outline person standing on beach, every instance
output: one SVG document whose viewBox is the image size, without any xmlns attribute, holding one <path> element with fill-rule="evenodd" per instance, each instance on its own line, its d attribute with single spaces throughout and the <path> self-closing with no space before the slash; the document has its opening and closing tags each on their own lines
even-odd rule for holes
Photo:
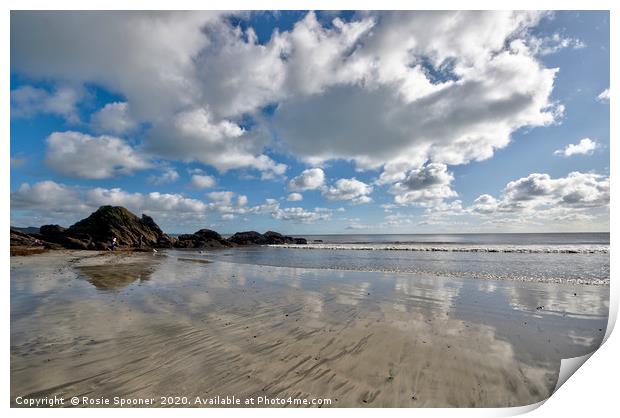
<svg viewBox="0 0 620 418">
<path fill-rule="evenodd" d="M 114 251 L 117 245 L 117 238 L 115 237 L 113 237 L 111 247 L 112 247 L 112 251 Z"/>
</svg>

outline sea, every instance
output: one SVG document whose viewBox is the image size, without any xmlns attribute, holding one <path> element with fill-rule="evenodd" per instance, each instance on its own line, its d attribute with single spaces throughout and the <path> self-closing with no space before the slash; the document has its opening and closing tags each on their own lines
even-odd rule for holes
<svg viewBox="0 0 620 418">
<path fill-rule="evenodd" d="M 208 256 L 223 261 L 248 264 L 299 268 L 370 271 L 420 274 L 433 277 L 459 277 L 476 279 L 507 280 L 594 285 L 610 285 L 610 233 L 503 233 L 499 234 L 381 234 L 301 235 L 309 241 L 303 245 L 294 244 L 242 247 L 208 252 Z"/>
</svg>

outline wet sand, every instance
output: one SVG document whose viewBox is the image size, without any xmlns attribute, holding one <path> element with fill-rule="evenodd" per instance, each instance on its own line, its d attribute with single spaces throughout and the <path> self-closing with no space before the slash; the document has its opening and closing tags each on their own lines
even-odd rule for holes
<svg viewBox="0 0 620 418">
<path fill-rule="evenodd" d="M 336 407 L 365 406 L 375 407 L 514 406 L 530 404 L 547 398 L 555 386 L 561 359 L 583 355 L 599 347 L 607 324 L 609 287 L 430 277 L 412 274 L 320 270 L 246 265 L 212 260 L 208 255 L 120 254 L 56 251 L 38 255 L 11 258 L 11 405 L 17 396 L 155 397 L 160 406 L 159 396 L 215 397 L 330 398 Z"/>
</svg>

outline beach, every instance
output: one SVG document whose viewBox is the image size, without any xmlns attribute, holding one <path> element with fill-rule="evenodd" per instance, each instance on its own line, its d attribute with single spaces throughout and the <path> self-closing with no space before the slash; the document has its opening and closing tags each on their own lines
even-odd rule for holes
<svg viewBox="0 0 620 418">
<path fill-rule="evenodd" d="M 598 349 L 606 330 L 610 286 L 485 278 L 451 275 L 263 265 L 227 260 L 237 249 L 212 251 L 161 251 L 157 254 L 83 251 L 54 251 L 26 257 L 11 257 L 11 404 L 16 406 L 15 397 L 65 397 L 154 399 L 152 406 L 167 406 L 161 396 L 188 400 L 171 406 L 229 406 L 220 404 L 196 404 L 196 399 L 212 400 L 230 397 L 241 399 L 329 399 L 322 407 L 500 407 L 526 405 L 546 399 L 555 388 L 561 359 L 583 355 Z"/>
</svg>

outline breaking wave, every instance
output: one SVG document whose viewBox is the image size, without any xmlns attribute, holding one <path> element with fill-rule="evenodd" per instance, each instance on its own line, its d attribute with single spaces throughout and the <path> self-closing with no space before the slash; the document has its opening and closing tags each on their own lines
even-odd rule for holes
<svg viewBox="0 0 620 418">
<path fill-rule="evenodd" d="M 422 245 L 418 244 L 414 245 L 410 244 L 378 244 L 374 243 L 370 244 L 358 243 L 337 244 L 323 243 L 313 243 L 309 244 L 280 244 L 268 245 L 268 247 L 313 250 L 340 250 L 381 251 L 404 251 L 427 252 L 471 252 L 494 253 L 537 253 L 560 254 L 605 254 L 609 253 L 609 245 L 564 245 L 542 246 L 533 245 L 527 246 L 498 245 L 490 246 L 480 246 L 470 245 L 466 246 L 458 245 Z"/>
</svg>

